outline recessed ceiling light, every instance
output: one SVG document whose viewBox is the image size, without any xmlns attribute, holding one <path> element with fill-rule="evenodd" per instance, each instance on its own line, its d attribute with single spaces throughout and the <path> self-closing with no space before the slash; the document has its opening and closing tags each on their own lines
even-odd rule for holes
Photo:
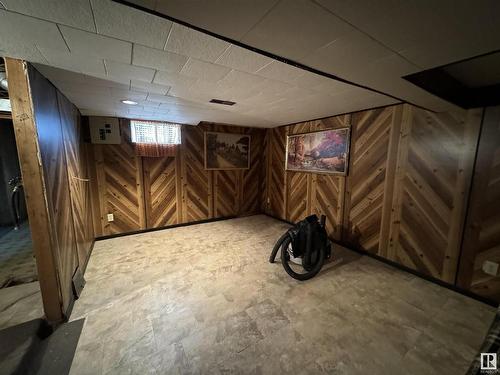
<svg viewBox="0 0 500 375">
<path fill-rule="evenodd" d="M 138 103 L 134 101 L 130 100 L 122 100 L 120 101 L 124 104 L 131 105 L 137 105 Z"/>
</svg>

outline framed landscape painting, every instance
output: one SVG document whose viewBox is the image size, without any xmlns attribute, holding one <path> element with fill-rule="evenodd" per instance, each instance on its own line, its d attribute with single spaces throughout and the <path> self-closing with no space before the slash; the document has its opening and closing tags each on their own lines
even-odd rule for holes
<svg viewBox="0 0 500 375">
<path fill-rule="evenodd" d="M 229 133 L 209 132 L 205 132 L 205 170 L 228 170 L 249 169 L 250 165 L 250 135 Z"/>
<path fill-rule="evenodd" d="M 347 175 L 349 144 L 349 128 L 340 128 L 313 132 L 303 134 L 291 135 L 287 137 L 285 169 L 291 171 L 310 172 L 334 174 Z"/>
</svg>

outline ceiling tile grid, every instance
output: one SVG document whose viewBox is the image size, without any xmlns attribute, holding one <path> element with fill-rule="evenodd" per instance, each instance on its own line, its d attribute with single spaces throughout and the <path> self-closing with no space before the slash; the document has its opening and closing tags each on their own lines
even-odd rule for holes
<svg viewBox="0 0 500 375">
<path fill-rule="evenodd" d="M 196 124 L 200 121 L 229 122 L 240 125 L 273 126 L 354 111 L 397 102 L 394 98 L 328 78 L 281 62 L 162 18 L 107 0 L 74 0 L 72 7 L 65 0 L 53 0 L 45 7 L 37 0 L 1 0 L 7 10 L 0 10 L 0 54 L 30 60 L 85 113 L 106 113 L 128 117 L 132 116 Z M 208 2 L 200 0 L 137 0 L 136 3 L 266 51 L 297 61 L 314 68 L 436 110 L 449 110 L 454 106 L 401 79 L 405 75 L 450 58 L 483 51 L 499 45 L 500 33 L 491 33 L 498 28 L 493 16 L 485 13 L 484 8 L 471 10 L 472 21 L 468 19 L 464 0 L 457 0 L 456 16 L 446 13 L 452 5 L 449 0 L 440 3 L 384 0 L 375 6 L 367 0 L 354 3 L 344 0 L 294 0 L 238 2 L 227 0 Z M 236 101 L 234 107 L 225 107 L 207 102 L 212 98 Z M 128 98 L 137 101 L 137 106 L 128 107 L 119 101 Z M 470 47 L 477 38 L 465 33 L 473 31 L 484 38 Z"/>
</svg>

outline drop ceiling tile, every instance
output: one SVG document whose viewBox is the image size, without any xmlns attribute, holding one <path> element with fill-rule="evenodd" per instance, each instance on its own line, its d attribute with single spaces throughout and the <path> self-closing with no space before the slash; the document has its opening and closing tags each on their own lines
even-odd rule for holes
<svg viewBox="0 0 500 375">
<path fill-rule="evenodd" d="M 267 57 L 257 53 L 244 48 L 239 47 L 234 45 L 232 45 L 217 59 L 216 63 L 222 65 L 238 70 L 250 73 L 254 73 L 258 70 L 262 68 L 273 61 L 273 60 Z"/>
<path fill-rule="evenodd" d="M 142 92 L 152 93 L 162 95 L 166 95 L 170 89 L 170 86 L 160 85 L 136 80 L 132 80 L 131 83 L 131 89 L 134 90 Z"/>
<path fill-rule="evenodd" d="M 229 43 L 220 40 L 200 32 L 193 30 L 181 25 L 174 24 L 165 49 L 172 52 L 182 55 L 189 56 L 213 63 L 229 46 Z"/>
<path fill-rule="evenodd" d="M 294 66 L 277 61 L 273 61 L 255 73 L 264 77 L 275 80 L 289 83 L 293 83 L 307 72 L 305 70 L 294 67 Z"/>
<path fill-rule="evenodd" d="M 56 24 L 46 21 L 3 10 L 0 10 L 0 49 L 4 49 L 8 56 L 8 47 L 13 49 L 17 47 L 19 51 L 26 50 L 30 50 L 35 46 L 41 46 L 55 50 L 66 51 L 68 50 L 58 29 Z"/>
<path fill-rule="evenodd" d="M 267 51 L 271 51 L 275 54 L 293 59 L 301 59 L 312 51 L 336 39 L 352 30 L 351 26 L 314 3 L 307 0 L 282 0 L 242 39 L 243 42 Z"/>
<path fill-rule="evenodd" d="M 166 72 L 162 71 L 157 71 L 156 75 L 155 75 L 153 83 L 158 84 L 169 86 L 186 85 L 192 85 L 197 80 L 193 78 L 181 75 L 177 73 Z"/>
<path fill-rule="evenodd" d="M 132 49 L 132 43 L 121 41 L 116 39 L 79 30 L 64 26 L 60 26 L 61 31 L 69 47 L 71 52 L 82 54 L 87 54 L 91 56 L 106 59 L 110 59 L 118 62 L 129 63 L 131 62 Z"/>
<path fill-rule="evenodd" d="M 147 93 L 131 90 L 127 90 L 114 88 L 110 88 L 112 97 L 117 98 L 119 101 L 124 100 L 130 100 L 138 102 L 141 101 L 146 100 L 148 94 Z"/>
<path fill-rule="evenodd" d="M 104 35 L 141 44 L 158 49 L 163 49 L 172 26 L 172 22 L 162 18 L 143 12 L 134 9 L 124 5 L 107 0 L 91 0 L 93 8 L 98 33 Z"/>
<path fill-rule="evenodd" d="M 369 63 L 387 56 L 393 55 L 394 53 L 371 38 L 357 31 L 353 31 L 320 48 L 301 60 L 304 64 L 325 72 L 330 72 L 343 78 L 352 71 L 361 70 Z"/>
<path fill-rule="evenodd" d="M 11 11 L 61 24 L 71 26 L 87 31 L 96 32 L 90 4 L 88 0 L 73 0 L 69 1 L 65 0 L 41 1 L 24 0 L 1 0 L 7 9 Z"/>
<path fill-rule="evenodd" d="M 3 39 L 0 42 L 0 56 L 4 57 L 8 57 L 22 59 L 34 63 L 48 64 L 47 60 L 44 57 L 40 52 L 38 48 L 33 44 L 22 44 L 17 41 L 10 41 Z"/>
<path fill-rule="evenodd" d="M 191 57 L 181 70 L 181 74 L 194 78 L 198 78 L 205 81 L 214 82 L 220 80 L 226 76 L 231 70 L 231 69 L 223 66 L 207 62 L 192 58 Z"/>
<path fill-rule="evenodd" d="M 166 0 L 157 2 L 155 10 L 175 18 L 181 19 L 191 24 L 216 33 L 228 36 L 233 39 L 238 40 L 273 7 L 277 0 L 259 0 L 245 1 L 223 0 L 210 1 L 202 0 Z M 152 8 L 150 3 L 148 8 Z"/>
<path fill-rule="evenodd" d="M 152 69 L 134 66 L 130 64 L 125 64 L 116 62 L 109 60 L 105 60 L 107 75 L 113 77 L 126 79 L 131 80 L 136 80 L 148 82 L 152 82 L 155 72 L 156 71 Z"/>
<path fill-rule="evenodd" d="M 151 48 L 136 44 L 133 46 L 133 57 L 132 61 L 133 65 L 152 68 L 168 72 L 179 72 L 186 63 L 188 59 L 188 57 L 165 51 Z"/>
<path fill-rule="evenodd" d="M 97 58 L 87 55 L 83 55 L 61 51 L 52 50 L 42 47 L 38 48 L 47 61 L 50 66 L 90 75 L 105 75 L 104 63 L 102 59 Z"/>
</svg>

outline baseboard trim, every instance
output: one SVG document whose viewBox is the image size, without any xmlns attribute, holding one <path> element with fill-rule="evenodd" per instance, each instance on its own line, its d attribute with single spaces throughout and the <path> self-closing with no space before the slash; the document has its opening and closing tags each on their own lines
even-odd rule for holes
<svg viewBox="0 0 500 375">
<path fill-rule="evenodd" d="M 188 226 L 208 223 L 227 220 L 232 219 L 239 217 L 240 216 L 225 216 L 227 217 L 214 218 L 196 221 L 171 225 L 162 227 L 152 228 L 143 229 L 135 231 L 128 232 L 102 236 L 96 237 L 95 241 L 99 241 L 109 239 L 126 236 L 158 231 Z"/>
<path fill-rule="evenodd" d="M 380 256 L 361 249 L 353 248 L 347 244 L 340 241 L 331 241 L 334 243 L 342 246 L 362 255 L 364 255 L 379 261 L 400 270 L 411 274 L 450 290 L 478 301 L 497 308 L 500 304 L 491 299 L 479 295 L 468 290 L 446 282 L 431 276 L 425 274 Z M 270 214 L 264 213 L 267 216 L 285 223 L 292 225 L 294 225 L 294 223 Z"/>
</svg>

